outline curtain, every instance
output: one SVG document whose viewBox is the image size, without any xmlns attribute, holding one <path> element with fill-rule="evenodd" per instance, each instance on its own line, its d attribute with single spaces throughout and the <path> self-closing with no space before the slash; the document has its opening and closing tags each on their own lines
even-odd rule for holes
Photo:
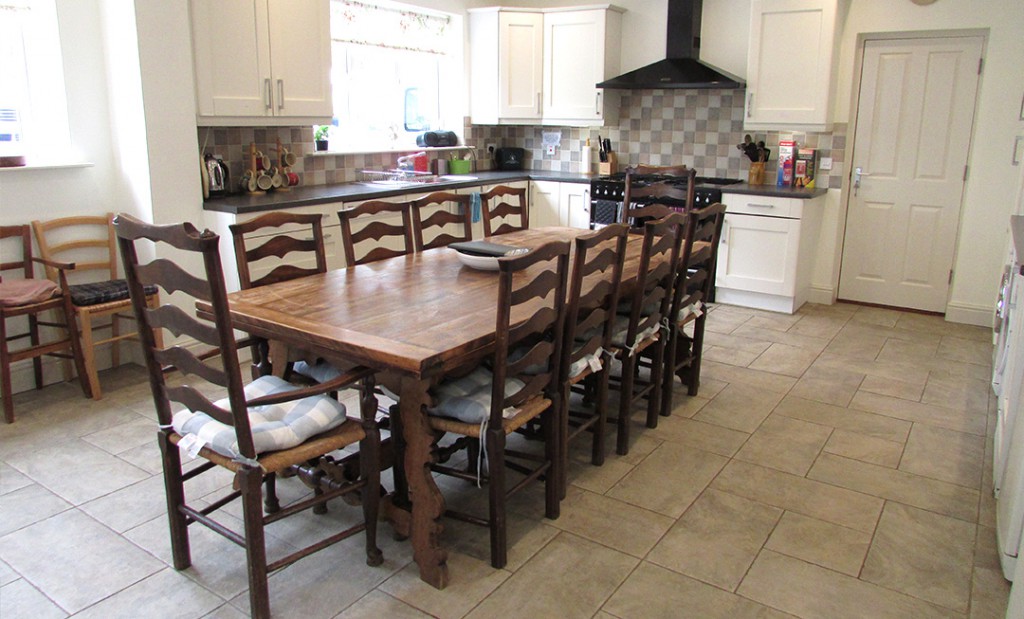
<svg viewBox="0 0 1024 619">
<path fill-rule="evenodd" d="M 354 0 L 333 0 L 331 4 L 331 39 L 338 42 L 438 54 L 446 53 L 447 44 L 445 34 L 450 25 L 450 17 L 384 4 L 376 4 Z"/>
</svg>

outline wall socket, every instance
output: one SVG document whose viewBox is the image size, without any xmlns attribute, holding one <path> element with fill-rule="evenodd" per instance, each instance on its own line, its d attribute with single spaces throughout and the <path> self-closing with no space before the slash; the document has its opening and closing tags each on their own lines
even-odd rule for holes
<svg viewBox="0 0 1024 619">
<path fill-rule="evenodd" d="M 485 149 L 488 154 L 489 158 L 493 158 L 497 147 L 495 143 L 486 143 Z"/>
</svg>

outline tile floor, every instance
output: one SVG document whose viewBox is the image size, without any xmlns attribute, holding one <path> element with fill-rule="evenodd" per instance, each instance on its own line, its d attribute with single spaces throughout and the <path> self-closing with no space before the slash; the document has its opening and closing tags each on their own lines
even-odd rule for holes
<svg viewBox="0 0 1024 619">
<path fill-rule="evenodd" d="M 357 538 L 299 562 L 271 577 L 271 601 L 277 617 L 619 617 L 1003 617 L 1008 593 L 996 559 L 990 460 L 994 415 L 987 381 L 992 347 L 988 330 L 943 322 L 935 317 L 847 305 L 807 306 L 793 317 L 719 305 L 710 315 L 703 383 L 699 397 L 687 398 L 679 388 L 674 414 L 652 430 L 638 428 L 629 456 L 610 456 L 603 468 L 588 465 L 585 445 L 575 445 L 568 494 L 558 521 L 543 520 L 541 490 L 518 496 L 511 505 L 509 565 L 501 571 L 489 568 L 486 530 L 448 521 L 442 540 L 450 550 L 451 586 L 438 592 L 419 581 L 408 543 L 392 541 L 388 526 L 382 527 L 383 567 L 366 567 Z M 104 374 L 105 399 L 86 402 L 71 384 L 17 396 L 17 423 L 0 426 L 0 617 L 242 617 L 248 614 L 243 551 L 202 528 L 192 529 L 194 567 L 180 573 L 171 568 L 151 402 L 142 369 L 130 366 Z M 269 530 L 272 553 L 357 517 L 357 511 L 339 506 L 326 516 L 299 517 Z M 485 506 L 485 493 L 461 482 L 443 481 L 448 502 Z M 231 482 L 226 476 L 187 491 L 200 498 Z M 283 498 L 295 487 L 282 483 Z"/>
</svg>

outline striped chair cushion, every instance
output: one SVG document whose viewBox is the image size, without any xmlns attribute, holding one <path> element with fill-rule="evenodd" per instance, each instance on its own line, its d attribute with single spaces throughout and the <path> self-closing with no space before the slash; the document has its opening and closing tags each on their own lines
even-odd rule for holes
<svg viewBox="0 0 1024 619">
<path fill-rule="evenodd" d="M 481 366 L 465 376 L 443 382 L 433 389 L 435 406 L 427 409 L 428 414 L 456 419 L 468 423 L 480 423 L 489 417 L 490 412 L 493 375 L 491 371 Z M 511 378 L 505 382 L 505 395 L 510 396 L 524 387 L 525 383 L 517 379 Z M 503 416 L 508 417 L 514 416 L 515 411 L 506 411 Z"/>
<path fill-rule="evenodd" d="M 69 290 L 73 304 L 77 306 L 91 306 L 114 301 L 125 300 L 130 297 L 126 280 L 119 279 L 107 281 L 70 285 Z M 144 287 L 145 295 L 151 295 L 157 292 L 157 286 L 148 285 Z"/>
<path fill-rule="evenodd" d="M 310 378 L 318 383 L 328 382 L 337 378 L 341 375 L 340 371 L 328 362 L 319 359 L 316 363 L 312 364 L 305 361 L 298 361 L 293 364 L 292 371 Z"/>
<path fill-rule="evenodd" d="M 329 397 L 321 395 L 283 403 L 251 408 L 248 413 L 256 452 L 260 453 L 285 449 L 299 445 L 311 437 L 336 427 L 346 420 L 346 409 L 344 405 Z M 172 423 L 174 430 L 183 436 L 195 435 L 201 443 L 223 455 L 233 458 L 239 457 L 238 444 L 234 428 L 215 420 L 205 413 L 183 410 L 173 416 Z M 298 388 L 276 376 L 262 376 L 246 386 L 244 392 L 247 400 L 262 396 L 291 391 Z M 227 398 L 215 402 L 217 406 L 226 409 L 230 406 Z"/>
<path fill-rule="evenodd" d="M 626 339 L 628 334 L 629 316 L 616 315 L 615 322 L 613 329 L 612 345 L 618 348 L 624 348 L 626 345 Z M 659 325 L 654 325 L 638 333 L 636 337 L 636 343 L 643 342 L 652 337 L 659 329 Z"/>
</svg>

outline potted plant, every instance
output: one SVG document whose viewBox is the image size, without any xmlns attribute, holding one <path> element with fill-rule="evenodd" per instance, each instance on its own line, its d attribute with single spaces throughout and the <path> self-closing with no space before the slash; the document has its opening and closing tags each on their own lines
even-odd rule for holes
<svg viewBox="0 0 1024 619">
<path fill-rule="evenodd" d="M 320 125 L 316 127 L 314 135 L 315 145 L 315 151 L 324 151 L 328 150 L 328 136 L 330 125 Z"/>
</svg>

